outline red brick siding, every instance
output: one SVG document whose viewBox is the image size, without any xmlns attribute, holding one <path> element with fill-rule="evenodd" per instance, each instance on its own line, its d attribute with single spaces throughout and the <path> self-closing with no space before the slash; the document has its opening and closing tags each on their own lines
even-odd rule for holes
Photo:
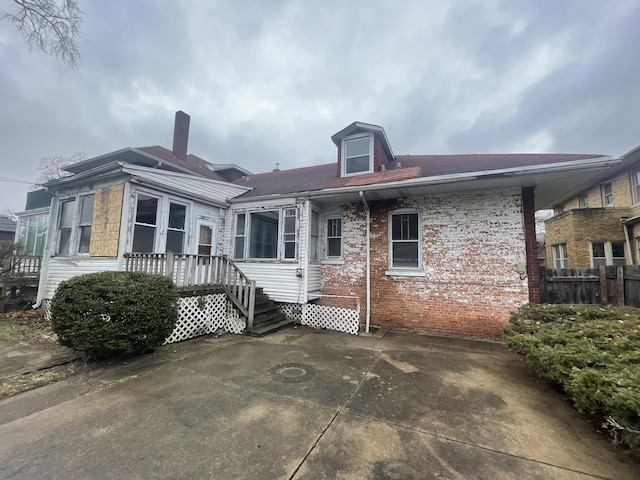
<svg viewBox="0 0 640 480">
<path fill-rule="evenodd" d="M 499 336 L 511 311 L 528 300 L 527 280 L 521 281 L 515 270 L 515 264 L 525 263 L 525 237 L 522 222 L 522 199 L 519 189 L 432 195 L 382 202 L 371 202 L 371 321 L 373 325 L 387 325 L 472 335 Z M 344 215 L 344 265 L 323 265 L 323 294 L 359 295 L 362 307 L 362 322 L 366 314 L 366 240 L 364 226 L 365 213 L 361 205 L 352 204 L 341 206 Z M 388 212 L 400 208 L 409 208 L 421 212 L 423 241 L 422 250 L 425 277 L 408 277 L 387 275 L 388 265 Z"/>
</svg>

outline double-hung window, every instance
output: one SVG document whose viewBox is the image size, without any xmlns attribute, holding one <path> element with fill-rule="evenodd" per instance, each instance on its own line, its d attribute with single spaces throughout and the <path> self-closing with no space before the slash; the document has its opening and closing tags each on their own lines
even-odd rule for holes
<svg viewBox="0 0 640 480">
<path fill-rule="evenodd" d="M 309 247 L 309 259 L 313 261 L 318 260 L 319 237 L 320 227 L 320 216 L 318 212 L 312 209 L 311 214 L 310 230 Z"/>
<path fill-rule="evenodd" d="M 238 260 L 250 259 L 261 260 L 295 260 L 297 256 L 298 241 L 297 224 L 297 208 L 285 208 L 283 209 L 265 210 L 236 214 L 233 249 L 233 259 Z"/>
<path fill-rule="evenodd" d="M 186 247 L 187 205 L 171 201 L 166 198 L 154 196 L 150 194 L 139 192 L 136 199 L 136 208 L 134 220 L 132 251 L 138 253 L 169 252 L 184 253 Z"/>
<path fill-rule="evenodd" d="M 640 203 L 640 170 L 638 170 L 633 172 L 632 177 L 633 189 L 635 198 L 634 199 L 635 203 Z"/>
<path fill-rule="evenodd" d="M 568 268 L 567 246 L 565 242 L 564 244 L 558 244 L 552 246 L 552 252 L 553 256 L 554 268 L 561 269 Z"/>
<path fill-rule="evenodd" d="M 589 208 L 588 193 L 585 192 L 579 196 L 579 207 L 582 208 Z"/>
<path fill-rule="evenodd" d="M 78 254 L 88 254 L 90 250 L 91 230 L 94 206 L 94 195 L 87 195 L 62 201 L 60 205 L 60 211 L 58 221 L 58 233 L 56 253 L 63 256 Z"/>
<path fill-rule="evenodd" d="M 625 242 L 619 241 L 608 241 L 604 242 L 591 242 L 592 266 L 595 267 L 602 265 L 607 265 L 622 266 L 626 265 Z"/>
<path fill-rule="evenodd" d="M 393 269 L 417 269 L 421 267 L 420 248 L 420 221 L 419 214 L 411 212 L 409 213 L 392 213 L 390 216 L 390 267 Z"/>
<path fill-rule="evenodd" d="M 327 259 L 338 259 L 342 258 L 342 218 L 327 218 L 326 241 L 326 255 Z"/>
<path fill-rule="evenodd" d="M 373 135 L 367 135 L 365 136 L 358 136 L 344 139 L 343 144 L 343 156 L 342 163 L 343 175 L 350 175 L 369 172 L 373 171 Z"/>
<path fill-rule="evenodd" d="M 137 197 L 136 210 L 132 251 L 143 253 L 151 253 L 155 251 L 155 247 L 158 219 L 158 214 L 159 198 L 148 195 L 139 193 Z"/>
<path fill-rule="evenodd" d="M 601 188 L 602 192 L 603 206 L 609 206 L 614 204 L 614 197 L 612 189 L 612 184 L 613 183 L 610 182 L 603 184 Z"/>
</svg>

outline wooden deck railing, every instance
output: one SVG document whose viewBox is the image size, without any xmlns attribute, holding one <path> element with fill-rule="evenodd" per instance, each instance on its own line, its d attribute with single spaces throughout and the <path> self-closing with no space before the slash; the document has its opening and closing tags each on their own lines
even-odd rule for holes
<svg viewBox="0 0 640 480">
<path fill-rule="evenodd" d="M 250 330 L 253 325 L 256 287 L 255 281 L 251 280 L 226 256 L 213 256 L 186 254 L 177 254 L 170 252 L 165 254 L 143 253 L 128 253 L 124 255 L 126 261 L 125 270 L 160 275 L 165 275 L 171 278 L 178 287 L 184 287 L 208 285 L 219 285 L 224 289 L 228 297 L 247 319 L 247 326 Z"/>
<path fill-rule="evenodd" d="M 35 279 L 39 278 L 42 264 L 42 256 L 13 255 L 2 269 L 2 276 L 11 279 Z"/>
</svg>

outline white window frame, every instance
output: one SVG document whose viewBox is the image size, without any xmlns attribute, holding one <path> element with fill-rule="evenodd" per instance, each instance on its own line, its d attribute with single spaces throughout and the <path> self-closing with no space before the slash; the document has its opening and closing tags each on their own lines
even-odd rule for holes
<svg viewBox="0 0 640 480">
<path fill-rule="evenodd" d="M 388 212 L 388 266 L 387 275 L 395 275 L 424 276 L 423 265 L 422 215 L 421 212 L 414 209 L 400 209 Z M 393 240 L 393 217 L 396 215 L 406 215 L 404 214 L 417 215 L 417 239 L 397 240 Z M 417 242 L 418 251 L 417 256 L 418 265 L 410 267 L 393 266 L 393 245 L 398 242 Z"/>
<path fill-rule="evenodd" d="M 328 263 L 333 262 L 343 263 L 344 247 L 344 218 L 339 215 L 328 215 L 323 220 L 323 225 L 325 226 L 324 237 L 324 261 Z M 340 250 L 340 256 L 329 256 L 329 240 L 334 240 L 339 238 Z M 332 235 L 329 226 L 329 221 L 335 221 L 340 220 L 340 235 Z"/>
<path fill-rule="evenodd" d="M 248 215 L 247 212 L 237 212 L 234 214 L 233 231 L 232 237 L 233 239 L 232 249 L 233 247 L 232 258 L 235 260 L 243 261 L 246 257 L 247 239 L 247 219 Z M 238 233 L 239 217 L 242 217 L 242 224 L 243 226 L 241 234 Z M 237 251 L 237 240 L 242 238 L 242 248 L 240 252 Z"/>
<path fill-rule="evenodd" d="M 633 189 L 634 203 L 640 203 L 640 169 L 632 171 L 632 185 Z"/>
<path fill-rule="evenodd" d="M 80 223 L 82 205 L 85 198 L 91 197 L 95 200 L 95 193 L 87 193 L 79 194 L 61 199 L 58 204 L 57 215 L 55 241 L 55 256 L 66 257 L 89 257 L 90 251 L 79 253 L 80 235 L 81 227 L 91 227 L 93 218 L 94 206 L 91 216 L 91 223 Z M 70 228 L 68 252 L 61 253 L 60 243 L 61 241 L 61 223 L 64 203 L 73 203 L 73 209 L 71 213 L 71 225 L 63 228 Z"/>
<path fill-rule="evenodd" d="M 588 193 L 584 193 L 579 196 L 579 208 L 589 208 Z"/>
<path fill-rule="evenodd" d="M 178 232 L 182 232 L 182 245 L 181 252 L 173 252 L 176 253 L 185 253 L 187 252 L 189 215 L 189 206 L 187 203 L 168 198 L 166 202 L 166 218 L 163 219 L 163 225 L 167 226 L 163 229 L 164 237 L 164 250 L 167 251 L 167 244 L 169 233 L 169 231 Z M 184 224 L 182 229 L 173 227 L 169 227 L 169 223 L 171 207 L 172 204 L 184 207 L 185 211 Z M 197 233 L 199 237 L 199 232 L 197 232 Z"/>
<path fill-rule="evenodd" d="M 568 268 L 567 244 L 565 243 L 560 244 L 552 245 L 552 252 L 553 262 L 554 268 L 559 269 L 564 269 Z"/>
<path fill-rule="evenodd" d="M 604 258 L 606 266 L 618 265 L 620 264 L 619 260 L 622 259 L 624 260 L 623 266 L 629 264 L 629 260 L 627 257 L 627 253 L 626 242 L 622 241 L 591 241 L 589 245 L 590 249 L 590 257 L 591 267 L 594 268 L 598 266 L 595 263 L 596 259 Z M 604 249 L 605 257 L 594 257 L 593 252 L 593 248 L 594 244 L 604 244 Z M 613 257 L 613 250 L 612 245 L 615 244 L 622 244 L 623 246 L 624 257 Z M 618 263 L 614 263 L 617 259 Z"/>
<path fill-rule="evenodd" d="M 133 246 L 135 235 L 135 225 L 148 226 L 154 226 L 155 230 L 153 242 L 152 252 L 139 252 L 142 253 L 166 253 L 167 241 L 167 234 L 169 230 L 177 231 L 174 229 L 169 229 L 168 223 L 171 204 L 177 204 L 185 207 L 185 219 L 183 243 L 181 253 L 189 252 L 191 242 L 192 234 L 190 234 L 193 223 L 191 217 L 192 207 L 192 203 L 184 200 L 154 192 L 143 190 L 137 190 L 133 198 L 133 202 L 131 222 L 133 226 L 129 243 L 129 250 L 133 252 Z M 155 225 L 140 223 L 136 222 L 139 195 L 157 199 L 156 223 Z"/>
<path fill-rule="evenodd" d="M 295 205 L 283 206 L 265 207 L 261 209 L 245 210 L 234 212 L 234 219 L 232 235 L 233 241 L 233 257 L 234 261 L 285 263 L 294 263 L 298 261 L 300 245 L 300 230 L 299 226 L 300 218 L 300 209 Z M 250 256 L 251 250 L 251 215 L 269 211 L 278 211 L 276 257 L 272 258 L 255 258 Z M 295 211 L 294 232 L 285 232 L 285 217 L 289 211 Z M 295 256 L 291 257 L 285 258 L 286 250 L 285 243 L 294 243 L 295 247 Z M 244 235 L 237 235 L 238 219 L 239 215 L 244 215 Z M 236 238 L 244 238 L 243 252 L 236 251 Z M 293 242 L 288 235 L 294 235 Z"/>
<path fill-rule="evenodd" d="M 601 185 L 602 201 L 604 207 L 613 206 L 615 200 L 613 192 L 613 187 L 612 182 L 608 182 Z M 607 194 L 607 186 L 608 186 L 610 190 Z"/>
<path fill-rule="evenodd" d="M 351 176 L 372 173 L 374 170 L 374 138 L 373 134 L 368 133 L 364 134 L 356 134 L 345 137 L 341 143 L 341 176 Z M 365 139 L 363 138 L 368 138 L 369 142 L 369 162 L 368 169 L 356 172 L 347 173 L 347 160 L 351 158 L 357 158 L 355 157 L 347 157 L 347 143 L 356 140 Z"/>
<path fill-rule="evenodd" d="M 321 216 L 319 211 L 313 208 L 310 210 L 309 223 L 309 244 L 308 253 L 310 262 L 318 262 L 320 259 L 320 246 L 321 224 Z M 315 217 L 315 225 L 314 222 L 314 215 Z"/>
</svg>

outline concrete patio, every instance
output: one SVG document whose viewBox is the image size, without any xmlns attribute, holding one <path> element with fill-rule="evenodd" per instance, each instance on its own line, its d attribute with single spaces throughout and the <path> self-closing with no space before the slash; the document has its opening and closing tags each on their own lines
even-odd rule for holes
<svg viewBox="0 0 640 480">
<path fill-rule="evenodd" d="M 158 353 L 99 367 L 93 375 L 77 376 L 0 402 L 0 477 L 14 479 L 187 478 L 404 479 L 417 478 L 494 479 L 640 479 L 640 462 L 610 446 L 607 436 L 599 434 L 552 389 L 534 378 L 518 357 L 499 343 L 430 336 L 393 331 L 358 337 L 297 326 L 260 339 L 238 336 L 206 337 L 161 348 Z"/>
</svg>

